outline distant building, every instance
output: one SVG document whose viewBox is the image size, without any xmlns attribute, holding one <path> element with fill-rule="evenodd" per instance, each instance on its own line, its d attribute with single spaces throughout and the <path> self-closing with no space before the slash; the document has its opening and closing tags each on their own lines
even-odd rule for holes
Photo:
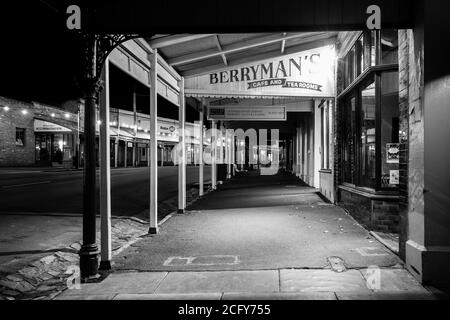
<svg viewBox="0 0 450 320">
<path fill-rule="evenodd" d="M 59 166 L 69 168 L 76 167 L 78 162 L 78 155 L 80 154 L 79 164 L 83 164 L 83 150 L 84 146 L 83 127 L 84 120 L 83 103 L 78 103 L 80 112 L 74 111 L 73 106 L 67 110 L 35 102 L 25 102 L 4 97 L 0 97 L 0 166 L 6 167 L 25 166 Z M 141 113 L 111 108 L 110 113 L 111 165 L 116 167 L 139 166 L 148 166 L 150 116 Z M 171 151 L 178 141 L 178 120 L 158 118 L 158 161 L 160 165 L 173 165 Z M 188 164 L 197 164 L 199 157 L 199 137 L 194 137 L 194 123 L 185 123 L 188 134 L 186 138 L 186 156 Z"/>
</svg>

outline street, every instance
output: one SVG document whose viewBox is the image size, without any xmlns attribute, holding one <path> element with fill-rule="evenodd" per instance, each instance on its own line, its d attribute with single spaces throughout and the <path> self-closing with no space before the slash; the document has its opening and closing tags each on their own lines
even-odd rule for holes
<svg viewBox="0 0 450 320">
<path fill-rule="evenodd" d="M 76 171 L 59 171 L 42 168 L 35 168 L 23 169 L 19 168 L 7 169 L 0 169 L 0 214 L 8 212 L 35 213 L 59 213 L 82 214 L 82 200 L 83 174 L 82 170 Z M 112 208 L 112 215 L 119 216 L 134 216 L 149 208 L 149 167 L 140 167 L 138 168 L 120 168 L 111 170 Z M 162 201 L 177 196 L 178 180 L 178 167 L 158 167 L 158 200 Z M 188 166 L 186 170 L 186 180 L 188 188 L 198 182 L 198 167 Z M 204 182 L 210 181 L 210 167 L 205 166 L 204 175 Z M 97 205 L 99 211 L 98 200 Z"/>
</svg>

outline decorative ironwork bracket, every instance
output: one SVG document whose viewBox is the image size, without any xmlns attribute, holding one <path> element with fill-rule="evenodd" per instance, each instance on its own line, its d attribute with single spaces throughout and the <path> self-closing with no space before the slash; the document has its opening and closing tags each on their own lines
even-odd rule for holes
<svg viewBox="0 0 450 320">
<path fill-rule="evenodd" d="M 138 35 L 132 34 L 81 34 L 83 47 L 83 73 L 81 76 L 81 81 L 83 92 L 84 90 L 85 95 L 97 95 L 101 88 L 101 83 L 100 78 L 103 66 L 108 55 L 119 45 L 124 42 L 138 37 Z"/>
<path fill-rule="evenodd" d="M 122 43 L 127 41 L 138 37 L 138 35 L 128 34 L 108 34 L 106 35 L 96 35 L 97 43 L 97 53 L 96 55 L 97 59 L 96 63 L 97 67 L 97 75 L 101 75 L 102 68 L 108 54 L 112 52 L 116 47 Z"/>
</svg>

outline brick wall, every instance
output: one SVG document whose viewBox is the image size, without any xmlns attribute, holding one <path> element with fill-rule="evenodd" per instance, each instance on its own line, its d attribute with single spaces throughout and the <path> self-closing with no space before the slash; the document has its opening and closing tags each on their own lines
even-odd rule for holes
<svg viewBox="0 0 450 320">
<path fill-rule="evenodd" d="M 339 192 L 339 205 L 347 210 L 351 215 L 357 221 L 367 229 L 375 231 L 398 233 L 400 224 L 399 209 L 399 204 L 397 200 L 383 199 L 374 199 L 355 193 L 340 189 Z"/>
<path fill-rule="evenodd" d="M 398 56 L 399 60 L 399 90 L 400 132 L 400 145 L 399 168 L 399 242 L 399 254 L 402 259 L 405 259 L 405 245 L 408 238 L 407 230 L 408 220 L 408 177 L 409 147 L 409 77 L 409 51 L 410 47 L 409 42 L 410 41 L 407 30 L 398 30 L 399 46 Z"/>
<path fill-rule="evenodd" d="M 372 200 L 371 226 L 371 229 L 377 231 L 399 233 L 399 224 L 400 220 L 399 211 L 399 203 L 394 201 L 376 200 Z"/>
<path fill-rule="evenodd" d="M 338 192 L 338 205 L 346 209 L 355 220 L 367 229 L 371 229 L 371 204 L 370 199 L 348 191 L 347 190 L 339 189 Z"/>
<path fill-rule="evenodd" d="M 11 99 L 0 97 L 0 166 L 25 166 L 34 165 L 35 161 L 35 148 L 33 106 L 32 104 Z M 16 128 L 25 128 L 25 142 L 24 146 L 20 146 L 16 145 Z M 9 109 L 8 111 L 4 110 L 6 105 Z M 23 115 L 22 111 L 26 111 L 27 113 Z"/>
<path fill-rule="evenodd" d="M 424 87 L 423 68 L 423 45 L 419 47 L 413 45 L 416 43 L 423 43 L 423 39 L 414 40 L 421 35 L 408 29 L 407 34 L 409 44 L 408 53 L 408 70 L 409 74 L 408 91 L 408 108 L 409 138 L 408 163 L 409 167 L 408 176 L 408 210 L 418 217 L 422 217 L 424 213 L 424 197 L 423 193 L 424 185 L 424 127 L 423 104 L 423 93 Z"/>
</svg>

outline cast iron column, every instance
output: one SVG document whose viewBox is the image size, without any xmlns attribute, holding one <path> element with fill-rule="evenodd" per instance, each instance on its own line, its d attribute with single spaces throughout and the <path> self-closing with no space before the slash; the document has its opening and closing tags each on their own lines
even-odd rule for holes
<svg viewBox="0 0 450 320">
<path fill-rule="evenodd" d="M 81 281 L 85 282 L 90 279 L 98 277 L 98 265 L 99 261 L 98 257 L 99 251 L 96 241 L 96 137 L 96 108 L 100 84 L 99 78 L 97 74 L 97 40 L 95 36 L 86 36 L 85 67 L 85 71 L 82 86 L 85 103 L 84 132 L 85 139 L 84 156 L 83 203 L 83 243 L 79 253 L 80 257 L 80 269 Z"/>
</svg>

